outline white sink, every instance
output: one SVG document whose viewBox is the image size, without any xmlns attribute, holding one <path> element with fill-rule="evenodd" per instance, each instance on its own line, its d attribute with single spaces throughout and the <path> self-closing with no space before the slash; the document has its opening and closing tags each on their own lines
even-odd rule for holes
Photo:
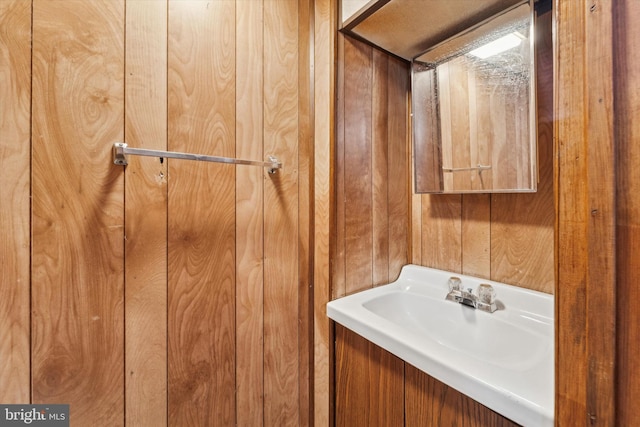
<svg viewBox="0 0 640 427">
<path fill-rule="evenodd" d="M 413 265 L 403 266 L 400 276 L 395 282 L 335 300 L 327 304 L 327 314 L 332 319 L 437 379 L 519 424 L 526 426 L 554 426 L 554 301 L 551 295 L 484 279 Z M 452 275 L 461 278 L 463 287 L 476 289 L 480 283 L 489 283 L 496 290 L 499 309 L 491 314 L 444 299 L 449 291 L 447 281 Z"/>
</svg>

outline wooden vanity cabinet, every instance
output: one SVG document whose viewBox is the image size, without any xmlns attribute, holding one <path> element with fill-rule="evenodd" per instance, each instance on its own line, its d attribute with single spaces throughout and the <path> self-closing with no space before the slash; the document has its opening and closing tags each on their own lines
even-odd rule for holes
<svg viewBox="0 0 640 427">
<path fill-rule="evenodd" d="M 336 323 L 335 328 L 335 426 L 340 427 L 369 426 L 392 427 L 396 426 L 417 427 L 437 427 L 460 426 L 487 427 L 513 427 L 518 425 L 456 390 L 433 378 L 355 333 Z"/>
</svg>

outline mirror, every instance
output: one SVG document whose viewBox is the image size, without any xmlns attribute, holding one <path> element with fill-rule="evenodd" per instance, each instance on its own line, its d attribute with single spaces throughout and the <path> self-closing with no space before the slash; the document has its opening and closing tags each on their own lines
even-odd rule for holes
<svg viewBox="0 0 640 427">
<path fill-rule="evenodd" d="M 533 35 L 533 4 L 526 3 L 508 10 L 426 51 L 412 60 L 412 113 L 416 193 L 426 193 L 531 192 L 537 189 L 536 118 Z"/>
</svg>

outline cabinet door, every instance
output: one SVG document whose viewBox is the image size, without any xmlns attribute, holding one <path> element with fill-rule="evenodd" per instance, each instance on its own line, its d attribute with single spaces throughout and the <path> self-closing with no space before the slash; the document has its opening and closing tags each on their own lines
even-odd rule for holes
<svg viewBox="0 0 640 427">
<path fill-rule="evenodd" d="M 335 407 L 336 419 L 336 426 L 354 427 L 353 426 L 383 427 L 404 426 L 404 362 L 386 351 L 340 325 L 336 325 L 336 347 L 335 351 L 336 371 L 336 403 Z"/>
<path fill-rule="evenodd" d="M 406 381 L 405 395 L 406 427 L 459 426 L 506 427 L 515 427 L 519 425 L 504 417 L 463 394 L 406 363 L 405 369 Z"/>
</svg>

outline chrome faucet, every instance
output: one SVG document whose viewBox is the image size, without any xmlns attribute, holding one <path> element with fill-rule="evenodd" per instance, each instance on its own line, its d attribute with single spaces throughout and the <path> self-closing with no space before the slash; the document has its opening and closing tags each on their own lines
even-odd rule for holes
<svg viewBox="0 0 640 427">
<path fill-rule="evenodd" d="M 495 300 L 496 292 L 492 286 L 488 284 L 481 284 L 478 286 L 477 293 L 474 293 L 472 288 L 463 289 L 461 280 L 457 277 L 450 277 L 448 282 L 449 292 L 446 297 L 446 300 L 455 302 L 480 310 L 491 313 L 497 310 L 497 306 Z"/>
</svg>

